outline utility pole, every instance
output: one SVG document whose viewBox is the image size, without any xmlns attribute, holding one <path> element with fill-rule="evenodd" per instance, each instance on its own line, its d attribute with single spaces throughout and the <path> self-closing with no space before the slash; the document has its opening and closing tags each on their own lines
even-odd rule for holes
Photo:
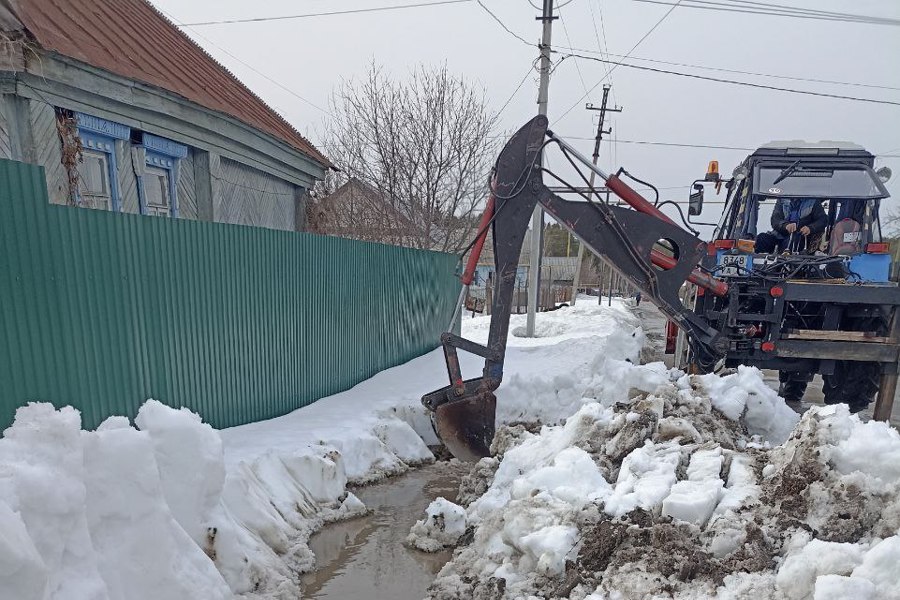
<svg viewBox="0 0 900 600">
<path fill-rule="evenodd" d="M 596 166 L 599 159 L 599 151 L 603 135 L 607 135 L 613 132 L 611 128 L 604 130 L 605 120 L 607 112 L 619 113 L 623 111 L 621 107 L 608 108 L 607 104 L 610 90 L 610 85 L 606 84 L 603 87 L 603 93 L 601 105 L 599 108 L 590 103 L 586 104 L 586 109 L 590 111 L 599 111 L 599 118 L 595 141 L 594 150 L 592 158 L 592 162 Z M 572 303 L 574 305 L 577 297 L 577 293 L 584 254 L 584 244 L 580 243 L 579 248 L 577 264 L 573 282 Z M 595 181 L 595 172 L 591 170 L 589 182 L 589 187 L 593 188 Z M 600 287 L 602 291 L 602 275 Z"/>
<path fill-rule="evenodd" d="M 535 321 L 539 297 L 543 225 L 543 209 L 538 205 L 533 213 L 530 249 L 527 316 L 526 323 L 526 337 L 534 337 L 535 329 Z M 536 19 L 543 22 L 542 40 L 540 47 L 540 80 L 538 98 L 539 115 L 547 115 L 549 81 L 551 66 L 551 45 L 552 23 L 557 17 L 553 17 L 553 0 L 543 0 L 542 15 Z"/>
</svg>

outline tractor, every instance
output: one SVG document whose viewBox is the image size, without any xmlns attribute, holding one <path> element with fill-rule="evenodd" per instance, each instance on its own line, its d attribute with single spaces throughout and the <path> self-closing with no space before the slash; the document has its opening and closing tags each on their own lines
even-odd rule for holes
<svg viewBox="0 0 900 600">
<path fill-rule="evenodd" d="M 488 344 L 481 345 L 448 331 L 441 338 L 450 384 L 422 397 L 438 436 L 457 459 L 475 460 L 488 455 L 495 430 L 496 390 L 501 383 L 519 257 L 533 211 L 539 206 L 658 307 L 680 333 L 675 347 L 682 367 L 693 372 L 708 372 L 745 363 L 783 373 L 783 393 L 796 395 L 811 375 L 820 372 L 825 379 L 825 402 L 847 402 L 854 411 L 866 406 L 878 394 L 875 418 L 889 419 L 900 355 L 900 287 L 890 279 L 891 260 L 880 234 L 878 208 L 888 194 L 882 180 L 889 174 L 873 172 L 874 156 L 860 148 L 845 144 L 770 144 L 754 152 L 725 181 L 714 162 L 704 178 L 693 183 L 686 218 L 678 207 L 682 226 L 660 210 L 660 201 L 650 202 L 625 181 L 636 179 L 623 169 L 611 175 L 594 165 L 572 145 L 549 130 L 546 116 L 537 115 L 507 141 L 492 170 L 491 193 L 461 276 L 463 295 L 471 282 L 489 231 L 492 235 L 495 276 Z M 692 219 L 702 214 L 704 193 L 709 186 L 727 190 L 726 205 L 711 242 L 702 241 Z M 545 166 L 543 155 L 549 146 L 558 148 L 578 180 L 577 185 Z M 485 359 L 481 377 L 464 379 L 457 354 L 461 350 Z M 757 230 L 766 217 L 774 224 L 772 233 Z M 603 188 L 590 185 L 589 171 L 604 182 Z M 544 183 L 545 175 L 561 185 L 552 190 Z M 783 215 L 797 219 L 784 226 Z"/>
</svg>

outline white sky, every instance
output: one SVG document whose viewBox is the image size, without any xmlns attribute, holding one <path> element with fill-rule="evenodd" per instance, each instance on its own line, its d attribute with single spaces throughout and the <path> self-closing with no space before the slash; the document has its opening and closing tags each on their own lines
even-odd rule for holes
<svg viewBox="0 0 900 600">
<path fill-rule="evenodd" d="M 326 115 L 284 88 L 327 110 L 332 89 L 343 79 L 361 76 L 373 60 L 401 76 L 419 64 L 448 64 L 450 70 L 484 86 L 491 105 L 498 110 L 515 89 L 538 54 L 535 46 L 529 47 L 503 30 L 475 1 L 430 7 L 255 23 L 186 28 L 186 32 L 315 143 Z M 614 139 L 732 146 L 752 148 L 773 139 L 850 140 L 877 154 L 900 155 L 900 106 L 855 102 L 749 88 L 621 68 L 612 73 L 614 99 L 626 111 L 611 118 L 614 133 L 601 149 L 601 165 L 612 172 L 620 166 L 663 189 L 663 199 L 685 200 L 690 183 L 704 174 L 708 160 L 717 159 L 725 176 L 748 152 L 613 143 Z M 893 87 L 882 89 L 765 78 L 634 61 L 648 66 L 791 88 L 900 102 L 900 27 L 730 13 L 679 7 L 634 51 L 632 56 L 736 70 Z M 627 0 L 570 0 L 554 25 L 553 44 L 597 51 L 602 10 L 606 46 L 611 54 L 625 54 L 670 8 Z M 251 3 L 241 0 L 152 0 L 155 5 L 178 22 L 285 15 L 415 3 L 414 0 L 273 0 Z M 562 135 L 588 137 L 594 134 L 593 114 L 583 109 L 585 101 L 600 104 L 600 85 L 584 100 L 578 100 L 603 77 L 606 68 L 601 63 L 570 58 L 561 64 L 551 80 L 549 114 L 552 123 L 574 104 L 578 106 L 552 127 Z M 540 36 L 539 12 L 525 0 L 482 0 L 509 28 L 535 44 Z M 819 9 L 900 19 L 900 2 L 893 0 L 765 0 Z M 512 131 L 536 114 L 537 75 L 535 71 L 502 114 L 502 127 Z M 894 169 L 889 206 L 900 207 L 900 158 L 882 158 L 878 162 Z M 573 140 L 587 156 L 592 152 L 591 140 Z M 719 206 L 708 205 L 702 218 L 716 220 Z"/>
</svg>

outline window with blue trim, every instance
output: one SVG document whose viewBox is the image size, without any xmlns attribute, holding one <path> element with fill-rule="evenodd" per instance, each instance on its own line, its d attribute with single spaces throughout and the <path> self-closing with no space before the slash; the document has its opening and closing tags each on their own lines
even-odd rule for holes
<svg viewBox="0 0 900 600">
<path fill-rule="evenodd" d="M 187 156 L 187 147 L 167 139 L 144 133 L 142 142 L 145 149 L 145 167 L 139 188 L 141 209 L 142 214 L 154 216 L 178 217 L 177 185 L 179 161 Z"/>
<path fill-rule="evenodd" d="M 82 163 L 78 169 L 78 183 L 76 198 L 79 206 L 96 209 L 116 211 L 120 210 L 120 201 L 118 184 L 115 146 L 116 141 L 130 138 L 130 127 L 81 113 L 76 113 L 76 121 L 82 145 Z"/>
</svg>

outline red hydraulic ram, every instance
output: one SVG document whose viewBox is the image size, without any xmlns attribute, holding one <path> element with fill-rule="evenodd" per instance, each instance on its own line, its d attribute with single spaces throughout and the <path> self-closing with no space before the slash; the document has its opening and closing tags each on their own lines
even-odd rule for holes
<svg viewBox="0 0 900 600">
<path fill-rule="evenodd" d="M 461 277 L 461 281 L 464 286 L 468 286 L 472 283 L 479 258 L 480 258 L 494 212 L 495 200 L 493 193 L 491 193 L 480 221 L 478 228 L 478 236 L 473 247 L 468 259 L 466 267 Z"/>
<path fill-rule="evenodd" d="M 574 148 L 566 142 L 549 131 L 546 134 L 598 175 L 606 182 L 606 187 L 637 211 L 653 216 L 673 225 L 678 226 L 675 222 L 623 181 L 615 175 L 608 175 L 589 161 Z M 687 279 L 692 283 L 706 289 L 717 296 L 725 296 L 728 291 L 728 284 L 696 268 Z M 677 264 L 677 260 L 652 249 L 651 258 L 653 264 L 663 269 L 670 269 Z"/>
</svg>

